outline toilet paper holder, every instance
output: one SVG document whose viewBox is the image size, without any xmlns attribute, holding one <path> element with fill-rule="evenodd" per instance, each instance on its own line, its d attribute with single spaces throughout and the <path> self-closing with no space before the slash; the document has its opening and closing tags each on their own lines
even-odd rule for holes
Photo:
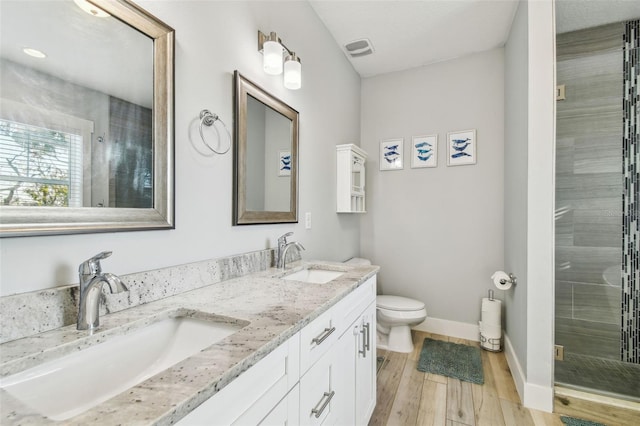
<svg viewBox="0 0 640 426">
<path fill-rule="evenodd" d="M 505 284 L 510 281 L 513 284 L 511 285 L 516 285 L 517 283 L 517 278 L 513 273 L 509 273 L 508 276 L 509 276 L 509 280 L 508 281 L 505 279 L 500 279 L 500 283 L 503 284 Z"/>
<path fill-rule="evenodd" d="M 507 273 L 498 269 L 491 277 L 497 287 L 499 285 L 504 286 L 505 284 L 516 285 L 517 281 L 517 277 L 512 273 Z"/>
</svg>

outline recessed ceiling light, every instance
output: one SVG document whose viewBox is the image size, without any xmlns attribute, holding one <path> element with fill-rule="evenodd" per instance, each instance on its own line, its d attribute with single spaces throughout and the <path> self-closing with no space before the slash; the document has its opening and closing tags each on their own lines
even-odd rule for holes
<svg viewBox="0 0 640 426">
<path fill-rule="evenodd" d="M 47 55 L 40 51 L 36 49 L 30 48 L 23 48 L 23 52 L 26 54 L 35 58 L 39 58 L 40 59 L 45 58 L 48 56 Z"/>
<path fill-rule="evenodd" d="M 93 16 L 102 18 L 111 16 L 108 13 L 94 5 L 85 0 L 74 0 L 75 4 L 87 13 Z"/>
</svg>

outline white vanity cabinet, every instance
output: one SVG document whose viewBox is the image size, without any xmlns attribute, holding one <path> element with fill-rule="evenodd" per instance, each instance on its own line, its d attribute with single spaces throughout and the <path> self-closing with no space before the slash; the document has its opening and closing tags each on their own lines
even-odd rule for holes
<svg viewBox="0 0 640 426">
<path fill-rule="evenodd" d="M 375 367 L 375 303 L 376 277 L 373 276 L 331 308 L 320 315 L 287 341 L 233 381 L 178 422 L 180 426 L 209 424 L 242 425 L 342 425 L 367 424 L 375 404 Z"/>
<path fill-rule="evenodd" d="M 299 334 L 296 334 L 265 357 L 187 415 L 175 424 L 182 426 L 221 425 L 256 425 L 261 423 L 274 409 L 278 409 L 274 416 L 287 417 L 286 421 L 280 424 L 298 425 L 298 415 L 297 384 L 299 377 Z M 272 424 L 279 424 L 275 420 Z"/>
<path fill-rule="evenodd" d="M 365 165 L 367 153 L 354 144 L 344 144 L 336 146 L 337 154 L 336 152 L 337 160 L 336 164 L 337 176 L 337 213 L 362 213 L 366 212 L 365 181 Z"/>
<path fill-rule="evenodd" d="M 375 321 L 376 276 L 374 276 L 324 314 L 331 317 L 331 327 L 328 327 L 327 318 L 319 317 L 308 326 L 319 328 L 316 321 L 326 324 L 329 329 L 336 329 L 330 336 L 337 335 L 330 349 L 324 352 L 316 363 L 307 369 L 305 361 L 305 351 L 313 350 L 313 346 L 302 337 L 301 341 L 300 422 L 304 425 L 367 425 L 375 406 L 376 396 L 376 383 L 375 378 L 376 362 Z"/>
</svg>

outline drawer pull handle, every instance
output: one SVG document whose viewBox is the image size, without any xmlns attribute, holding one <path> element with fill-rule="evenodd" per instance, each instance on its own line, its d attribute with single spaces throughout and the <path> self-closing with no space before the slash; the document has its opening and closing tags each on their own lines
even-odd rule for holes
<svg viewBox="0 0 640 426">
<path fill-rule="evenodd" d="M 336 329 L 335 327 L 330 327 L 332 328 L 325 328 L 322 333 L 318 336 L 312 339 L 312 343 L 314 343 L 318 345 L 322 343 L 327 337 L 333 333 Z"/>
<path fill-rule="evenodd" d="M 357 351 L 361 354 L 362 354 L 363 358 L 366 358 L 367 351 L 370 350 L 370 335 L 369 337 L 370 324 L 368 323 L 362 325 L 362 329 L 360 331 L 362 334 L 362 350 Z"/>
<path fill-rule="evenodd" d="M 330 392 L 324 392 L 323 396 L 316 406 L 316 408 L 311 409 L 311 414 L 315 415 L 316 418 L 319 418 L 335 394 L 335 390 Z M 322 404 L 320 408 L 318 410 L 317 406 L 321 404 L 321 402 Z M 325 400 L 323 404 L 322 401 L 324 398 Z"/>
<path fill-rule="evenodd" d="M 366 335 L 365 333 L 366 338 L 365 349 L 368 351 L 370 351 L 370 323 L 368 323 L 363 325 L 366 329 Z"/>
</svg>

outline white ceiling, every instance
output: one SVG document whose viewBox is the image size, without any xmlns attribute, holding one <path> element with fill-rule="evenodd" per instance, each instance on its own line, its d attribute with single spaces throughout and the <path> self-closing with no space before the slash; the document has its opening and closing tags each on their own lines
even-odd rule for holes
<svg viewBox="0 0 640 426">
<path fill-rule="evenodd" d="M 362 77 L 367 77 L 421 66 L 503 46 L 507 39 L 518 3 L 516 0 L 309 0 L 310 4 L 343 50 L 346 43 L 363 38 L 369 38 L 375 50 L 373 54 L 357 58 L 348 57 L 356 70 Z M 640 17 L 640 0 L 556 0 L 557 32 L 563 32 L 636 18 Z"/>
<path fill-rule="evenodd" d="M 353 66 L 362 77 L 366 77 L 425 65 L 503 46 L 508 36 L 517 5 L 517 0 L 417 0 L 351 1 L 310 0 L 310 4 L 341 47 L 350 42 L 362 38 L 368 38 L 376 51 L 371 55 L 351 59 Z"/>
</svg>

